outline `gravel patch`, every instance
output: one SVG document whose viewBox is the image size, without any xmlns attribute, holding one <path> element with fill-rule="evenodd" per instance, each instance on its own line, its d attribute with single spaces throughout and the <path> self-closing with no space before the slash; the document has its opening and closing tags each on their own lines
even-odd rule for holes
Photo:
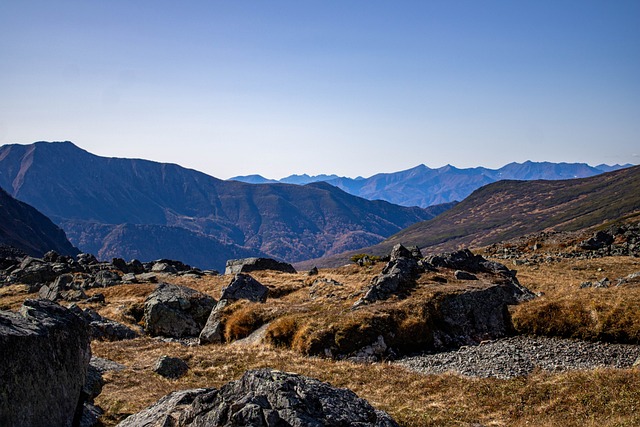
<svg viewBox="0 0 640 427">
<path fill-rule="evenodd" d="M 547 371 L 559 371 L 589 369 L 600 367 L 629 368 L 640 356 L 640 346 L 636 345 L 589 342 L 567 339 L 540 337 L 517 336 L 498 340 L 478 346 L 463 347 L 456 351 L 408 357 L 394 362 L 409 369 L 426 374 L 441 374 L 447 372 L 453 372 L 472 377 L 494 377 L 504 379 L 528 375 L 537 368 Z"/>
</svg>

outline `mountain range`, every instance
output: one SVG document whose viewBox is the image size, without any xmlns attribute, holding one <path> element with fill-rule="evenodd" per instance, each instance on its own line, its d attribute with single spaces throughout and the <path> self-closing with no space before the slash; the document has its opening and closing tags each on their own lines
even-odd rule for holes
<svg viewBox="0 0 640 427">
<path fill-rule="evenodd" d="M 406 246 L 419 246 L 424 253 L 435 253 L 470 247 L 479 247 L 532 233 L 547 231 L 574 231 L 594 226 L 640 212 L 640 165 L 587 178 L 551 181 L 545 180 L 525 181 L 505 180 L 487 185 L 475 191 L 462 202 L 435 218 L 414 224 L 376 245 L 356 251 L 314 262 L 320 266 L 340 265 L 348 260 L 349 256 L 357 252 L 378 255 L 386 255 L 395 244 L 400 243 Z"/>
<path fill-rule="evenodd" d="M 68 240 L 63 230 L 54 224 L 51 220 L 31 206 L 12 197 L 0 187 L 0 246 L 4 245 L 16 248 L 32 256 L 40 257 L 51 249 L 63 255 L 75 255 L 80 252 Z"/>
<path fill-rule="evenodd" d="M 335 186 L 351 194 L 371 200 L 383 200 L 403 206 L 413 206 L 426 207 L 437 204 L 463 200 L 475 190 L 487 184 L 506 179 L 521 180 L 556 180 L 588 177 L 632 166 L 628 164 L 611 166 L 603 164 L 593 167 L 583 163 L 559 163 L 527 161 L 523 163 L 510 163 L 498 169 L 492 169 L 481 167 L 462 169 L 449 165 L 435 169 L 422 165 L 407 170 L 391 173 L 380 173 L 367 178 L 349 178 L 332 175 L 293 175 L 278 181 L 266 179 L 259 175 L 241 176 L 230 179 L 255 184 L 265 183 L 286 182 L 297 184 L 322 181 Z"/>
<path fill-rule="evenodd" d="M 414 223 L 429 219 L 451 207 L 451 204 L 424 209 L 416 207 L 403 207 L 382 201 L 371 201 L 351 195 L 334 186 L 321 182 L 306 185 L 278 184 L 253 185 L 234 181 L 225 181 L 173 164 L 166 164 L 143 160 L 100 157 L 81 149 L 70 142 L 39 142 L 29 145 L 12 144 L 0 147 L 0 186 L 14 197 L 35 207 L 65 230 L 70 240 L 83 251 L 93 253 L 104 259 L 117 256 L 127 259 L 136 258 L 144 261 L 162 257 L 173 258 L 204 268 L 222 268 L 227 259 L 251 256 L 268 256 L 292 262 L 329 255 L 374 244 Z"/>
</svg>

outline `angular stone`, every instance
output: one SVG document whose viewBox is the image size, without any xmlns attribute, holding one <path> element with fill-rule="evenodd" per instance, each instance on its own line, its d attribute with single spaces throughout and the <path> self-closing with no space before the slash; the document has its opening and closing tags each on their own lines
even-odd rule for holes
<svg viewBox="0 0 640 427">
<path fill-rule="evenodd" d="M 246 259 L 228 260 L 226 264 L 225 274 L 229 274 L 246 273 L 254 271 L 270 270 L 275 271 L 279 271 L 287 273 L 295 273 L 297 272 L 293 266 L 287 263 L 268 258 L 244 258 Z"/>
<path fill-rule="evenodd" d="M 211 311 L 216 303 L 215 299 L 207 295 L 187 287 L 162 283 L 146 299 L 144 303 L 144 317 L 145 331 L 154 336 L 158 335 L 176 338 L 198 336 L 204 326 Z"/>
</svg>

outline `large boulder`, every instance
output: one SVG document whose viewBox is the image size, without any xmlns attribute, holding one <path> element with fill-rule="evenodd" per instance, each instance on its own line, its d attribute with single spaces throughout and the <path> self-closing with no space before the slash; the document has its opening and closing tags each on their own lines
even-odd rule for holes
<svg viewBox="0 0 640 427">
<path fill-rule="evenodd" d="M 205 324 L 209 315 L 216 303 L 214 298 L 190 288 L 166 283 L 161 283 L 146 299 L 144 303 L 144 320 L 145 330 L 152 336 L 164 336 L 177 338 L 198 336 Z"/>
<path fill-rule="evenodd" d="M 268 258 L 244 258 L 246 259 L 227 260 L 226 265 L 225 274 L 229 274 L 246 273 L 254 271 L 270 270 L 288 273 L 295 273 L 297 272 L 293 266 L 287 263 Z"/>
<path fill-rule="evenodd" d="M 0 426 L 70 426 L 79 424 L 82 411 L 83 401 L 82 391 L 91 355 L 89 335 L 84 321 L 69 310 L 53 302 L 46 300 L 26 300 L 19 313 L 0 311 Z"/>
<path fill-rule="evenodd" d="M 254 302 L 265 302 L 268 294 L 268 288 L 249 275 L 240 273 L 241 274 L 236 274 L 234 278 L 228 286 L 222 289 L 221 300 L 235 301 L 242 299 Z"/>
<path fill-rule="evenodd" d="M 398 425 L 387 413 L 377 410 L 350 390 L 335 388 L 328 384 L 300 375 L 272 370 L 264 369 L 246 372 L 241 379 L 228 383 L 218 390 L 214 388 L 185 390 L 172 393 L 164 397 L 154 405 L 124 420 L 117 426 L 122 427 L 146 426 L 150 427 L 171 426 L 178 427 L 211 425 L 225 427 L 256 426 L 265 426 L 344 427 L 348 426 L 365 427 L 394 427 Z"/>
</svg>

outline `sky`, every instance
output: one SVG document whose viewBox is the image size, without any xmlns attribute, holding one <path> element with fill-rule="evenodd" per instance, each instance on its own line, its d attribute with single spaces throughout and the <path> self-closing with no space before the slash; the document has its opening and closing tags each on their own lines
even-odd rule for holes
<svg viewBox="0 0 640 427">
<path fill-rule="evenodd" d="M 260 174 L 271 179 L 296 174 L 334 174 L 353 177 L 408 169 L 417 165 L 497 168 L 513 161 L 585 162 L 591 164 L 640 163 L 640 1 L 538 0 L 501 1 L 281 0 L 176 1 L 114 0 L 70 1 L 0 0 L 0 144 L 69 140 L 94 154 L 176 163 L 224 179 L 237 175 Z"/>
</svg>

